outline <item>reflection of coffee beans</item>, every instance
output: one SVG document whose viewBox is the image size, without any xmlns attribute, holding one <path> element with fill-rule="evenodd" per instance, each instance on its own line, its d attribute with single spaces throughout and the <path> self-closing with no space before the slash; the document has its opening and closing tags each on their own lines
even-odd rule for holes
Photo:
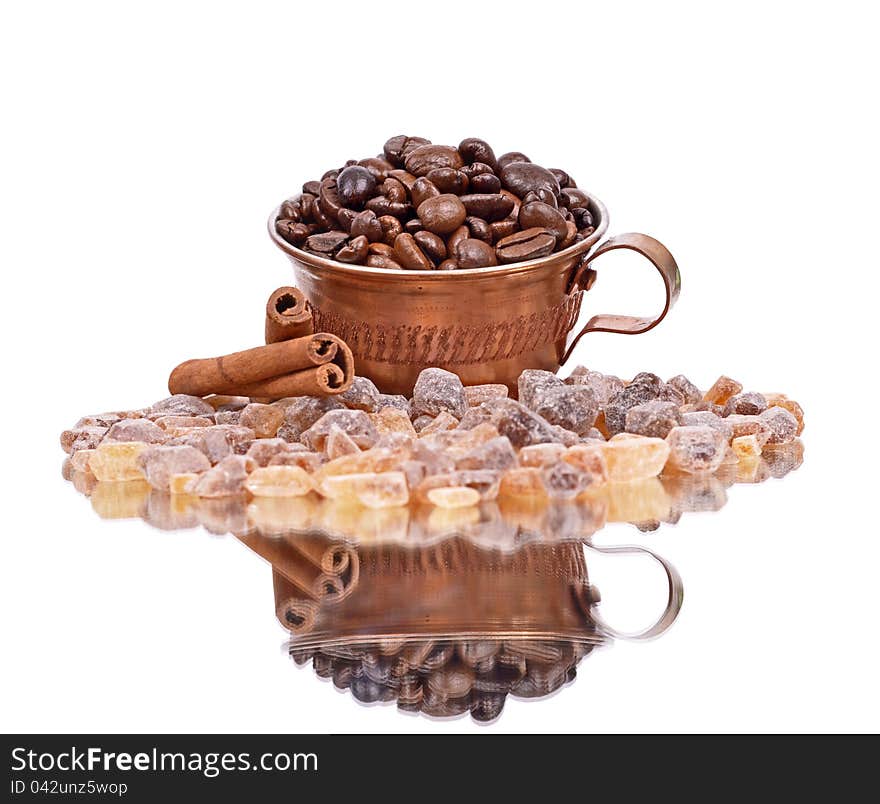
<svg viewBox="0 0 880 804">
<path fill-rule="evenodd" d="M 274 226 L 279 237 L 293 245 L 320 256 L 348 263 L 392 270 L 447 270 L 479 268 L 539 258 L 574 245 L 592 234 L 595 225 L 587 197 L 566 171 L 534 165 L 524 153 L 510 152 L 496 158 L 493 148 L 483 140 L 468 137 L 455 147 L 430 143 L 424 138 L 399 135 L 388 140 L 379 156 L 347 161 L 341 168 L 327 171 L 319 180 L 304 182 L 301 194 L 282 203 Z"/>
</svg>

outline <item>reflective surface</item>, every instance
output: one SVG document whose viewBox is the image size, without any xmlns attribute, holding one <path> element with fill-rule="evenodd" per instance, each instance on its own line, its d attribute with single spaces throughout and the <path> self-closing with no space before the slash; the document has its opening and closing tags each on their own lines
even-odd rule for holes
<svg viewBox="0 0 880 804">
<path fill-rule="evenodd" d="M 636 641 L 661 636 L 675 622 L 682 605 L 684 584 L 665 558 L 640 546 L 595 546 L 593 539 L 604 527 L 628 522 L 644 533 L 677 523 L 684 516 L 723 509 L 731 486 L 782 478 L 803 462 L 803 446 L 800 441 L 766 452 L 761 461 L 725 467 L 712 475 L 672 475 L 631 483 L 609 484 L 570 503 L 504 498 L 469 508 L 445 510 L 423 505 L 374 510 L 312 495 L 298 498 L 208 499 L 154 492 L 145 482 L 102 483 L 64 463 L 64 474 L 103 520 L 140 518 L 163 532 L 200 527 L 219 535 L 229 533 L 270 564 L 274 615 L 289 635 L 285 648 L 297 665 L 310 665 L 315 673 L 362 704 L 384 703 L 432 718 L 470 717 L 477 722 L 496 722 L 509 698 L 543 699 L 575 679 L 580 662 L 596 649 L 619 640 Z M 599 553 L 638 555 L 651 558 L 666 587 L 665 604 L 641 618 L 650 624 L 635 633 L 621 633 L 603 617 L 601 596 L 588 571 L 588 563 Z"/>
</svg>

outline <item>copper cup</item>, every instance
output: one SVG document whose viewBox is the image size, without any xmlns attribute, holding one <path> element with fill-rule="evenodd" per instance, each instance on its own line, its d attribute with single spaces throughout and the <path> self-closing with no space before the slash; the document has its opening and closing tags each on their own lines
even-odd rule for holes
<svg viewBox="0 0 880 804">
<path fill-rule="evenodd" d="M 595 331 L 640 334 L 653 328 L 664 318 L 680 293 L 680 275 L 674 258 L 660 242 L 645 234 L 629 233 L 610 238 L 597 247 L 608 228 L 608 211 L 598 199 L 589 195 L 589 206 L 596 228 L 591 236 L 569 248 L 542 258 L 509 265 L 450 271 L 393 270 L 346 264 L 305 252 L 284 241 L 275 231 L 278 208 L 269 217 L 269 237 L 292 260 L 296 286 L 302 290 L 314 310 L 316 331 L 331 332 L 346 340 L 354 353 L 358 375 L 370 377 L 383 392 L 410 395 L 419 373 L 426 367 L 437 366 L 457 373 L 465 384 L 504 383 L 515 393 L 518 375 L 525 369 L 542 369 L 555 372 L 565 363 L 583 334 Z M 617 248 L 632 249 L 647 258 L 659 272 L 665 285 L 665 304 L 658 316 L 643 318 L 621 315 L 594 315 L 573 335 L 579 320 L 583 295 L 592 285 L 597 274 L 590 264 L 597 256 Z"/>
</svg>

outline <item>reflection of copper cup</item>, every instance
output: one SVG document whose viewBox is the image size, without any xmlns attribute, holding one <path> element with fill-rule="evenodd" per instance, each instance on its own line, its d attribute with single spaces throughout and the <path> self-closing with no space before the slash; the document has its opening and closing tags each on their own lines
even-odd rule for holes
<svg viewBox="0 0 880 804">
<path fill-rule="evenodd" d="M 589 205 L 597 228 L 591 236 L 569 248 L 540 259 L 494 267 L 448 271 L 391 270 L 346 264 L 302 251 L 283 240 L 275 231 L 276 209 L 268 220 L 271 240 L 287 254 L 293 264 L 296 285 L 305 294 L 314 312 L 316 330 L 334 333 L 345 340 L 354 352 L 358 374 L 372 379 L 384 392 L 409 394 L 421 369 L 436 365 L 458 373 L 465 384 L 505 383 L 513 390 L 523 369 L 559 370 L 582 335 L 593 330 L 637 334 L 649 330 L 663 319 L 680 292 L 680 277 L 674 258 L 662 244 L 645 234 L 625 234 L 612 238 L 593 250 L 608 228 L 608 214 L 603 204 L 591 195 Z M 618 315 L 594 315 L 573 339 L 569 337 L 578 322 L 583 292 L 590 288 L 596 275 L 589 263 L 602 253 L 618 248 L 631 249 L 643 255 L 658 269 L 665 283 L 666 300 L 661 314 L 645 319 Z"/>
</svg>

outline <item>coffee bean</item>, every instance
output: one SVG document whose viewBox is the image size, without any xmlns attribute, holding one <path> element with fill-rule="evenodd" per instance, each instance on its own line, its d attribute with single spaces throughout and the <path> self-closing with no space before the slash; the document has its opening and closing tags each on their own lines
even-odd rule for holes
<svg viewBox="0 0 880 804">
<path fill-rule="evenodd" d="M 412 206 L 405 202 L 393 201 L 384 196 L 375 196 L 365 203 L 367 208 L 373 211 L 379 216 L 392 216 L 398 218 L 403 218 L 411 212 Z"/>
<path fill-rule="evenodd" d="M 317 252 L 323 255 L 333 254 L 344 244 L 348 241 L 348 235 L 344 232 L 334 230 L 326 232 L 312 235 L 307 238 L 304 245 L 306 250 Z"/>
<path fill-rule="evenodd" d="M 370 267 L 381 268 L 395 270 L 401 270 L 402 266 L 392 258 L 381 254 L 369 254 L 366 259 L 366 265 Z"/>
<path fill-rule="evenodd" d="M 403 165 L 406 154 L 405 152 L 421 145 L 429 144 L 429 140 L 417 137 L 410 137 L 406 135 L 398 135 L 389 139 L 384 145 L 383 150 L 386 159 L 393 164 L 399 167 Z"/>
<path fill-rule="evenodd" d="M 381 193 L 387 197 L 391 202 L 401 202 L 406 203 L 408 200 L 408 192 L 405 186 L 397 179 L 393 177 L 388 177 L 382 185 L 381 189 Z"/>
<path fill-rule="evenodd" d="M 436 234 L 444 234 L 452 232 L 462 224 L 467 214 L 464 204 L 458 197 L 452 194 L 442 194 L 424 201 L 417 207 L 417 214 L 426 229 Z"/>
<path fill-rule="evenodd" d="M 556 239 L 553 234 L 541 228 L 531 228 L 513 234 L 497 242 L 495 250 L 498 261 L 504 264 L 519 262 L 543 257 L 551 253 L 556 244 Z"/>
<path fill-rule="evenodd" d="M 344 206 L 338 194 L 337 179 L 330 178 L 322 181 L 320 187 L 318 201 L 323 212 L 331 219 L 335 219 L 340 209 Z"/>
<path fill-rule="evenodd" d="M 414 235 L 419 232 L 423 231 L 424 227 L 420 219 L 416 217 L 408 220 L 404 225 L 404 231 L 410 234 Z"/>
<path fill-rule="evenodd" d="M 360 236 L 350 240 L 347 244 L 336 253 L 336 259 L 343 262 L 350 263 L 363 263 L 367 257 L 369 242 L 366 236 Z"/>
<path fill-rule="evenodd" d="M 454 256 L 456 246 L 460 241 L 470 238 L 470 232 L 468 226 L 462 225 L 452 232 L 447 238 L 446 245 L 448 254 Z"/>
<path fill-rule="evenodd" d="M 375 176 L 367 167 L 355 165 L 344 168 L 336 179 L 336 186 L 339 200 L 343 206 L 359 208 L 374 194 L 377 184 Z"/>
<path fill-rule="evenodd" d="M 393 247 L 383 242 L 371 242 L 368 247 L 368 253 L 380 255 L 393 259 L 395 257 Z"/>
<path fill-rule="evenodd" d="M 283 203 L 279 209 L 278 219 L 288 220 L 294 223 L 299 222 L 301 218 L 301 207 L 298 200 L 289 199 Z"/>
<path fill-rule="evenodd" d="M 559 199 L 560 203 L 569 208 L 583 207 L 588 204 L 588 196 L 582 190 L 575 188 L 563 188 L 560 192 Z"/>
<path fill-rule="evenodd" d="M 496 164 L 496 159 L 493 151 L 489 144 L 482 139 L 474 138 L 466 138 L 459 144 L 458 149 L 465 162 L 469 164 L 476 162 L 487 164 L 494 169 Z"/>
<path fill-rule="evenodd" d="M 419 177 L 413 184 L 410 191 L 413 205 L 417 209 L 422 203 L 430 198 L 433 198 L 441 194 L 437 186 L 427 177 Z"/>
<path fill-rule="evenodd" d="M 550 171 L 558 181 L 560 188 L 575 188 L 576 184 L 567 172 L 556 168 L 551 168 Z"/>
<path fill-rule="evenodd" d="M 304 194 L 308 194 L 316 197 L 320 189 L 320 182 L 315 180 L 306 182 L 302 185 L 301 192 Z"/>
<path fill-rule="evenodd" d="M 382 226 L 373 210 L 364 210 L 356 215 L 352 223 L 350 233 L 353 237 L 362 236 L 366 236 L 370 242 L 377 242 L 383 239 L 384 235 Z"/>
<path fill-rule="evenodd" d="M 502 169 L 511 163 L 520 162 L 530 163 L 532 161 L 522 152 L 507 152 L 497 159 L 496 170 L 499 174 Z"/>
<path fill-rule="evenodd" d="M 437 270 L 442 271 L 452 270 L 456 270 L 458 266 L 455 260 L 450 258 L 443 261 L 437 266 Z"/>
<path fill-rule="evenodd" d="M 507 216 L 514 209 L 514 202 L 509 198 L 499 193 L 491 193 L 489 194 L 469 194 L 461 197 L 461 202 L 467 210 L 467 214 L 479 217 L 489 221 L 495 221 L 500 220 Z"/>
<path fill-rule="evenodd" d="M 519 211 L 518 221 L 521 229 L 525 230 L 533 228 L 543 228 L 553 233 L 558 243 L 565 239 L 568 231 L 565 219 L 553 206 L 539 201 L 535 201 L 531 203 L 524 203 Z"/>
<path fill-rule="evenodd" d="M 500 171 L 500 177 L 504 187 L 522 198 L 529 192 L 536 191 L 542 188 L 549 190 L 556 196 L 560 190 L 559 185 L 554 175 L 548 170 L 538 165 L 528 162 L 519 161 L 506 164 Z"/>
<path fill-rule="evenodd" d="M 396 169 L 389 172 L 388 176 L 395 178 L 399 181 L 411 192 L 413 186 L 417 178 L 417 177 L 406 171 L 401 169 Z"/>
<path fill-rule="evenodd" d="M 336 178 L 340 172 L 339 169 L 333 169 L 325 172 L 321 177 L 321 181 L 331 178 Z"/>
<path fill-rule="evenodd" d="M 593 225 L 593 220 L 592 215 L 588 209 L 584 207 L 577 207 L 570 210 L 579 229 L 582 228 Z"/>
<path fill-rule="evenodd" d="M 536 191 L 529 191 L 522 199 L 522 204 L 528 204 L 536 201 L 545 203 L 555 208 L 558 208 L 558 202 L 556 196 L 551 192 L 545 188 L 541 187 Z"/>
<path fill-rule="evenodd" d="M 437 264 L 447 258 L 447 250 L 446 245 L 442 238 L 431 232 L 423 230 L 414 234 L 414 239 L 421 249 Z"/>
<path fill-rule="evenodd" d="M 346 208 L 341 208 L 337 214 L 336 218 L 340 229 L 350 234 L 352 225 L 358 213 L 354 210 Z"/>
<path fill-rule="evenodd" d="M 290 244 L 296 246 L 300 246 L 313 232 L 314 227 L 303 223 L 280 219 L 275 224 L 277 234 Z"/>
<path fill-rule="evenodd" d="M 497 265 L 498 263 L 495 251 L 492 246 L 482 240 L 471 238 L 466 238 L 456 243 L 453 255 L 460 269 L 479 268 Z"/>
<path fill-rule="evenodd" d="M 558 245 L 561 250 L 567 248 L 575 242 L 575 237 L 577 236 L 578 232 L 577 226 L 573 220 L 567 220 L 566 225 L 567 231 L 566 235 Z"/>
<path fill-rule="evenodd" d="M 515 233 L 519 227 L 517 218 L 506 218 L 501 221 L 490 223 L 489 227 L 493 237 L 493 241 L 496 242 Z"/>
<path fill-rule="evenodd" d="M 494 174 L 493 168 L 487 164 L 480 162 L 475 162 L 472 164 L 466 165 L 461 168 L 461 172 L 465 174 L 470 179 L 477 175 L 481 175 L 485 173 Z"/>
<path fill-rule="evenodd" d="M 433 169 L 447 167 L 457 169 L 462 167 L 464 163 L 462 158 L 457 149 L 448 146 L 436 145 L 422 145 L 409 152 L 405 159 L 405 167 L 407 171 L 417 176 L 424 176 Z"/>
<path fill-rule="evenodd" d="M 491 244 L 493 243 L 493 234 L 489 224 L 484 219 L 474 216 L 470 216 L 465 219 L 465 225 L 468 227 L 471 237 L 485 242 Z"/>
<path fill-rule="evenodd" d="M 436 168 L 428 172 L 426 178 L 432 182 L 438 189 L 441 193 L 452 193 L 460 195 L 467 191 L 469 182 L 467 177 L 462 171 L 451 168 Z"/>
<path fill-rule="evenodd" d="M 394 246 L 394 250 L 397 260 L 405 269 L 416 270 L 429 270 L 433 268 L 433 264 L 429 258 L 422 252 L 412 235 L 406 233 L 402 233 L 395 239 Z"/>
<path fill-rule="evenodd" d="M 299 199 L 302 220 L 305 222 L 311 222 L 313 215 L 313 209 L 317 196 L 309 193 L 303 193 Z M 318 190 L 320 190 L 320 183 L 318 186 Z"/>
<path fill-rule="evenodd" d="M 494 193 L 498 193 L 501 189 L 501 181 L 496 175 L 489 173 L 485 173 L 474 176 L 470 183 L 471 192 L 479 194 Z"/>
<path fill-rule="evenodd" d="M 336 225 L 334 216 L 327 214 L 324 209 L 319 196 L 313 203 L 311 209 L 313 222 L 321 228 L 326 230 L 330 230 L 334 229 Z"/>
<path fill-rule="evenodd" d="M 379 157 L 369 158 L 360 160 L 357 164 L 368 169 L 371 173 L 378 183 L 383 181 L 387 178 L 389 171 L 393 170 L 394 166 L 386 159 Z"/>
<path fill-rule="evenodd" d="M 381 215 L 378 220 L 383 230 L 383 241 L 389 245 L 393 245 L 396 238 L 403 230 L 402 225 L 398 219 L 390 215 Z"/>
</svg>

